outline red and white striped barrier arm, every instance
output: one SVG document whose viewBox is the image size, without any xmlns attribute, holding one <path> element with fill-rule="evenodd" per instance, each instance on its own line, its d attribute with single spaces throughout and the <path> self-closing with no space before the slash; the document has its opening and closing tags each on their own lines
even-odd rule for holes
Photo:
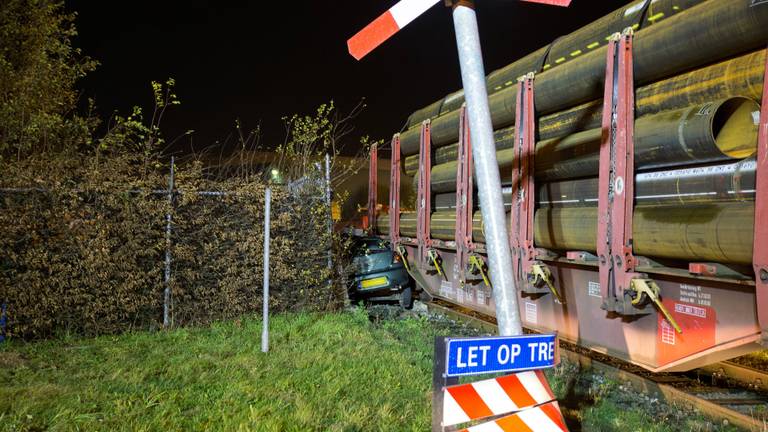
<svg viewBox="0 0 768 432">
<path fill-rule="evenodd" d="M 402 0 L 372 22 L 347 41 L 349 52 L 355 59 L 359 60 L 412 21 L 441 0 Z"/>
<path fill-rule="evenodd" d="M 512 415 L 464 429 L 460 432 L 566 432 L 568 431 L 558 405 L 556 401 L 525 410 Z"/>
<path fill-rule="evenodd" d="M 359 60 L 392 36 L 441 0 L 402 0 L 373 21 L 347 41 L 349 52 L 355 59 Z M 567 7 L 572 0 L 521 0 L 528 2 Z"/>
<path fill-rule="evenodd" d="M 555 398 L 542 371 L 538 370 L 524 372 L 467 384 L 446 387 L 444 391 L 443 406 L 443 426 L 449 426 L 487 417 L 519 411 L 554 400 Z"/>
</svg>

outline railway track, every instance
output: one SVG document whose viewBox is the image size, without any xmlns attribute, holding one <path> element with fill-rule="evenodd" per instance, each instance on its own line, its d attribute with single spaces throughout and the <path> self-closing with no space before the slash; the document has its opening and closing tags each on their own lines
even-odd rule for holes
<svg viewBox="0 0 768 432">
<path fill-rule="evenodd" d="M 637 366 L 560 341 L 561 356 L 573 363 L 578 364 L 581 370 L 592 370 L 598 372 L 615 381 L 623 383 L 624 387 L 656 397 L 670 404 L 692 408 L 721 423 L 727 423 L 752 431 L 768 431 L 768 373 L 732 362 L 722 362 L 684 373 L 651 373 Z M 462 310 L 449 303 L 437 300 L 426 304 L 429 310 L 449 317 L 481 330 L 493 333 L 497 331 L 495 319 L 469 310 Z"/>
</svg>

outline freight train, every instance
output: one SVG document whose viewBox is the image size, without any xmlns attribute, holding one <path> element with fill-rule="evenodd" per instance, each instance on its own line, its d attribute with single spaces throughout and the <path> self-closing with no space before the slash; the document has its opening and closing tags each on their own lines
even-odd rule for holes
<svg viewBox="0 0 768 432">
<path fill-rule="evenodd" d="M 632 3 L 486 76 L 507 217 L 522 325 L 536 331 L 556 331 L 563 340 L 634 363 L 652 371 L 683 371 L 760 349 L 768 340 L 768 111 L 760 106 L 764 96 L 768 37 L 768 0 L 639 0 Z M 372 148 L 368 229 L 391 241 L 418 285 L 431 296 L 491 316 L 495 315 L 493 288 L 487 270 L 482 219 L 472 178 L 470 126 L 465 120 L 462 92 L 453 93 L 411 114 L 405 130 L 393 136 L 389 203 L 376 213 L 377 150 Z M 534 131 L 515 131 L 524 93 L 532 97 Z M 616 147 L 617 116 L 630 119 L 620 130 L 630 136 L 628 148 Z M 615 164 L 626 152 L 630 166 L 627 178 L 618 177 Z M 401 202 L 400 196 L 408 187 L 416 190 L 417 202 Z M 617 67 L 621 48 L 628 49 L 629 66 Z M 631 87 L 624 94 L 611 84 L 622 77 Z M 402 172 L 416 177 L 414 184 L 400 182 Z M 628 197 L 623 208 L 616 203 L 624 191 Z M 617 112 L 618 104 L 631 109 Z"/>
</svg>

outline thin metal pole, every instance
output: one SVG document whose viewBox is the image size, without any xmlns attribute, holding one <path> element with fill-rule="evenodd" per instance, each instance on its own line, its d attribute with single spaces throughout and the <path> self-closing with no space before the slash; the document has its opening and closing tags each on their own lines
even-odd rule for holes
<svg viewBox="0 0 768 432">
<path fill-rule="evenodd" d="M 4 301 L 0 307 L 0 343 L 5 342 L 6 338 L 7 314 L 7 303 Z"/>
<path fill-rule="evenodd" d="M 325 177 L 326 185 L 325 196 L 328 213 L 328 230 L 329 240 L 327 258 L 327 266 L 329 274 L 328 281 L 329 295 L 332 285 L 332 272 L 333 264 L 332 260 L 333 246 L 333 212 L 331 198 L 331 176 L 330 172 L 331 168 L 331 164 L 330 155 L 326 153 L 325 158 Z"/>
<path fill-rule="evenodd" d="M 170 312 L 169 314 L 171 295 L 170 285 L 171 271 L 171 243 L 172 217 L 171 213 L 174 200 L 174 171 L 175 159 L 172 155 L 171 160 L 168 192 L 169 208 L 166 214 L 165 247 L 164 290 L 163 319 L 163 326 L 166 328 L 170 326 Z"/>
<path fill-rule="evenodd" d="M 490 276 L 492 284 L 499 331 L 500 335 L 515 335 L 522 334 L 522 329 L 517 300 L 517 291 L 512 272 L 512 262 L 507 231 L 501 184 L 488 100 L 483 62 L 475 10 L 465 5 L 472 2 L 462 1 L 461 5 L 455 4 L 453 10 L 453 17 L 463 85 L 469 119 L 473 155 L 489 263 Z"/>
<path fill-rule="evenodd" d="M 445 387 L 452 386 L 458 384 L 458 378 L 454 377 L 446 377 L 446 371 L 447 367 L 446 360 L 446 343 L 449 338 L 442 336 L 436 336 L 434 342 L 433 368 L 432 401 L 432 432 L 441 432 L 446 429 L 442 426 L 444 414 L 444 405 Z"/>
<path fill-rule="evenodd" d="M 271 190 L 268 186 L 265 191 L 264 224 L 264 234 L 263 281 L 263 325 L 261 343 L 261 351 L 265 353 L 269 351 L 269 265 L 270 243 L 270 218 L 271 196 Z"/>
</svg>

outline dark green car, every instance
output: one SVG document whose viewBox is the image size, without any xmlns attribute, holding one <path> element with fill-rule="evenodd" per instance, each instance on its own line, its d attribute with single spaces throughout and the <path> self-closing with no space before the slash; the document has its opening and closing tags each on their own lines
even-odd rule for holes
<svg viewBox="0 0 768 432">
<path fill-rule="evenodd" d="M 349 298 L 354 302 L 362 300 L 373 302 L 398 301 L 402 307 L 408 308 L 412 307 L 413 293 L 413 285 L 399 255 L 391 249 L 386 241 L 376 237 L 354 237 L 352 248 L 352 266 L 353 270 L 349 283 Z"/>
</svg>

